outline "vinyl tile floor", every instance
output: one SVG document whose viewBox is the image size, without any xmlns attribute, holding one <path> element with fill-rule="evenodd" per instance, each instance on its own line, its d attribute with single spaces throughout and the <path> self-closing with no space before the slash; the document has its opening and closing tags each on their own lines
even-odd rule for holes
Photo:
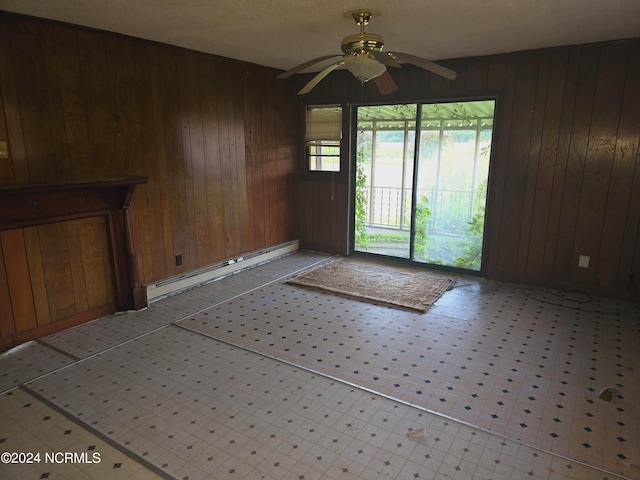
<svg viewBox="0 0 640 480">
<path fill-rule="evenodd" d="M 0 356 L 0 451 L 40 454 L 39 463 L 7 463 L 0 465 L 0 478 L 30 478 L 311 479 L 442 478 L 473 479 L 595 479 L 640 478 L 640 426 L 639 377 L 640 311 L 635 304 L 463 277 L 425 314 L 286 284 L 287 278 L 332 259 L 312 252 L 299 252 L 162 300 L 144 310 L 103 318 L 25 345 Z M 55 462 L 61 453 L 71 453 L 70 462 Z M 610 398 L 601 399 L 604 388 L 612 388 Z M 101 463 L 90 462 L 96 452 Z"/>
</svg>

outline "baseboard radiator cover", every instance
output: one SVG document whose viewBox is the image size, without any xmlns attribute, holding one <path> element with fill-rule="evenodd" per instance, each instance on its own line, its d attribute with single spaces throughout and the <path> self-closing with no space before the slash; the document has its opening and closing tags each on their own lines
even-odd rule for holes
<svg viewBox="0 0 640 480">
<path fill-rule="evenodd" d="M 147 305 L 164 298 L 220 279 L 229 275 L 269 261 L 281 256 L 297 251 L 299 247 L 299 240 L 295 240 L 251 252 L 199 269 L 188 272 L 153 283 L 144 286 Z"/>
</svg>

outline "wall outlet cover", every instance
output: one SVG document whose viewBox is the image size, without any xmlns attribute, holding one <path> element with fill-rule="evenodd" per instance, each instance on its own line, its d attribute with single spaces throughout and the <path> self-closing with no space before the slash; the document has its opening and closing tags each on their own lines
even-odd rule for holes
<svg viewBox="0 0 640 480">
<path fill-rule="evenodd" d="M 585 255 L 580 255 L 579 258 L 578 263 L 578 267 L 581 268 L 589 268 L 590 261 L 590 257 Z"/>
</svg>

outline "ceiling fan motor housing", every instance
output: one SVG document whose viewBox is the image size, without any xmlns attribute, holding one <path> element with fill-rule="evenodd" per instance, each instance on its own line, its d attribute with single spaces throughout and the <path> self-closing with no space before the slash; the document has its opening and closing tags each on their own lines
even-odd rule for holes
<svg viewBox="0 0 640 480">
<path fill-rule="evenodd" d="M 381 52 L 384 46 L 383 38 L 379 35 L 365 33 L 361 34 L 351 35 L 344 38 L 341 45 L 342 51 L 346 54 L 356 55 L 365 53 L 366 52 Z"/>
</svg>

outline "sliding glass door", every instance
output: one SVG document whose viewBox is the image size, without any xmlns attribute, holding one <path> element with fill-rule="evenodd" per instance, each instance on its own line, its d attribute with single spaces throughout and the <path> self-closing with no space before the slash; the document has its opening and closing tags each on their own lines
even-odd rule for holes
<svg viewBox="0 0 640 480">
<path fill-rule="evenodd" d="M 355 251 L 410 259 L 417 262 L 479 271 L 481 267 L 485 207 L 494 110 L 494 100 L 481 101 L 363 106 L 356 107 L 356 156 L 353 235 Z"/>
</svg>

